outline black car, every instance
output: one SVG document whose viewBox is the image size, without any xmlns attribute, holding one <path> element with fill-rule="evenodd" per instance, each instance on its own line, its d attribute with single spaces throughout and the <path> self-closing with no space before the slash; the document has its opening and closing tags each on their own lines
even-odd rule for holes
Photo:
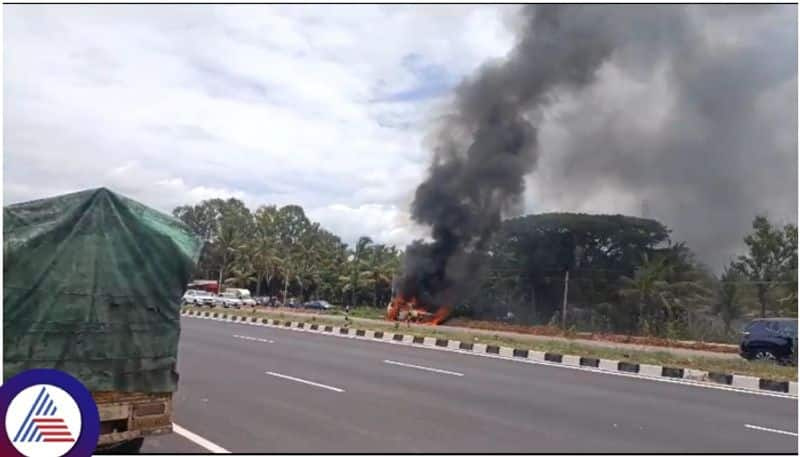
<svg viewBox="0 0 800 457">
<path fill-rule="evenodd" d="M 324 300 L 316 300 L 304 303 L 302 306 L 308 309 L 328 310 L 332 309 L 332 305 Z"/>
<path fill-rule="evenodd" d="M 753 319 L 743 330 L 744 335 L 740 345 L 740 355 L 749 360 L 772 360 L 780 362 L 792 362 L 795 358 L 797 349 L 798 319 L 784 318 Z"/>
</svg>

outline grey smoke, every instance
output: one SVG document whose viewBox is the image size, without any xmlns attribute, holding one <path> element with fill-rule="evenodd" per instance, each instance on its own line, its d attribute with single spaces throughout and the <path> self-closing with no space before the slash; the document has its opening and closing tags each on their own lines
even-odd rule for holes
<svg viewBox="0 0 800 457">
<path fill-rule="evenodd" d="M 795 219 L 797 174 L 796 13 L 795 7 L 731 6 L 540 5 L 522 7 L 517 24 L 517 43 L 505 59 L 487 63 L 457 87 L 453 103 L 431 135 L 433 158 L 427 179 L 417 188 L 411 212 L 415 221 L 431 227 L 433 242 L 409 245 L 399 291 L 434 305 L 451 304 L 476 284 L 486 244 L 506 214 L 519 207 L 526 181 L 542 155 L 553 167 L 537 185 L 554 200 L 578 204 L 592 193 L 593 186 L 615 185 L 618 190 L 642 196 L 651 212 L 674 229 L 674 238 L 686 240 L 709 264 L 720 260 L 742 234 L 736 231 L 771 199 L 778 199 Z M 543 149 L 538 138 L 549 109 L 561 99 L 591 100 L 598 71 L 612 66 L 634 81 L 651 81 L 656 75 L 665 79 L 670 93 L 667 121 L 658 129 L 645 133 L 629 129 L 648 107 L 634 104 L 603 118 L 603 109 L 577 109 L 558 120 L 569 129 L 568 139 L 552 150 Z M 778 110 L 762 100 L 777 89 Z M 746 27 L 765 30 L 762 37 L 744 33 Z M 711 21 L 729 33 L 708 28 Z M 777 31 L 769 27 L 777 21 L 783 27 Z M 744 45 L 736 41 L 737 35 L 746 37 Z"/>
<path fill-rule="evenodd" d="M 742 249 L 742 239 L 756 213 L 766 213 L 777 223 L 797 222 L 797 14 L 796 5 L 723 5 L 616 7 L 628 14 L 644 18 L 621 26 L 635 36 L 604 64 L 610 76 L 579 94 L 572 94 L 573 108 L 549 124 L 569 131 L 564 141 L 543 143 L 542 164 L 528 181 L 550 209 L 571 210 L 581 207 L 596 190 L 607 188 L 642 203 L 650 215 L 671 227 L 673 240 L 685 240 L 703 262 L 717 271 Z M 618 100 L 608 95 L 631 81 L 646 88 L 641 94 Z M 627 81 L 616 81 L 614 74 L 631 78 Z M 649 33 L 634 23 L 654 28 Z M 661 117 L 658 121 L 641 121 Z"/>
</svg>

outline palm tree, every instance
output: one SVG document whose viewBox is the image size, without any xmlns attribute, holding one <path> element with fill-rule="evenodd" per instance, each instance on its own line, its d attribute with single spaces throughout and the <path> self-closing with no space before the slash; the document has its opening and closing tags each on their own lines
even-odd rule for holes
<svg viewBox="0 0 800 457">
<path fill-rule="evenodd" d="M 248 288 L 249 284 L 256 280 L 251 256 L 248 244 L 243 244 L 238 247 L 235 252 L 236 256 L 235 261 L 230 269 L 230 276 L 224 282 L 243 288 Z"/>
<path fill-rule="evenodd" d="M 381 288 L 391 288 L 394 275 L 399 267 L 399 258 L 394 247 L 388 248 L 383 244 L 371 246 L 365 259 L 366 274 L 368 278 L 368 282 L 373 292 L 373 306 L 377 307 Z"/>
<path fill-rule="evenodd" d="M 220 224 L 219 234 L 214 244 L 221 258 L 221 262 L 219 268 L 219 284 L 222 285 L 224 276 L 227 274 L 236 255 L 236 251 L 240 244 L 240 232 L 236 224 L 232 223 L 232 221 L 223 219 Z"/>
<path fill-rule="evenodd" d="M 365 268 L 365 259 L 367 258 L 369 249 L 373 243 L 371 238 L 362 236 L 358 240 L 352 254 L 349 259 L 350 265 L 350 280 L 347 289 L 351 295 L 351 305 L 355 307 L 357 294 L 359 290 L 368 285 L 366 282 L 369 278 L 367 274 L 366 278 L 362 273 Z"/>
<path fill-rule="evenodd" d="M 281 259 L 278 257 L 279 240 L 276 234 L 277 230 L 276 223 L 277 211 L 274 206 L 266 206 L 261 208 L 256 212 L 255 219 L 255 230 L 254 237 L 249 244 L 249 248 L 252 255 L 253 270 L 255 274 L 257 283 L 256 288 L 256 295 L 260 296 L 262 282 L 266 282 L 267 289 L 272 279 L 278 272 Z"/>
<path fill-rule="evenodd" d="M 666 274 L 669 267 L 663 258 L 653 261 L 645 254 L 641 265 L 636 269 L 632 278 L 624 276 L 620 278 L 621 287 L 619 291 L 620 295 L 625 299 L 634 301 L 636 305 L 636 315 L 635 324 L 638 329 L 642 329 L 645 324 L 645 307 L 655 302 L 659 292 L 664 290 L 668 283 L 662 279 Z"/>
<path fill-rule="evenodd" d="M 669 329 L 674 327 L 682 317 L 688 316 L 690 311 L 707 304 L 713 295 L 707 284 L 707 276 L 702 269 L 696 266 L 683 245 L 679 244 L 667 250 L 652 260 L 645 254 L 642 264 L 636 269 L 632 278 L 624 277 L 620 279 L 622 286 L 618 293 L 624 298 L 635 301 L 637 309 L 636 325 L 640 330 L 655 324 L 656 330 L 660 327 Z"/>
<path fill-rule="evenodd" d="M 250 245 L 250 249 L 252 249 L 252 264 L 256 282 L 256 295 L 261 296 L 261 284 L 265 282 L 268 288 L 273 277 L 278 273 L 279 269 L 280 259 L 277 255 L 277 251 L 272 240 L 260 238 L 253 241 Z"/>
<path fill-rule="evenodd" d="M 306 298 L 306 293 L 320 283 L 320 269 L 323 250 L 319 234 L 315 227 L 304 234 L 299 244 L 294 249 L 292 255 L 295 268 L 296 279 L 300 288 L 301 295 Z"/>
</svg>

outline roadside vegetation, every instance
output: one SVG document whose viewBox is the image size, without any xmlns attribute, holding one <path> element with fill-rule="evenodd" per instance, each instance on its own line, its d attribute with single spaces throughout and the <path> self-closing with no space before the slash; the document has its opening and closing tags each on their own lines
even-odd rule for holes
<svg viewBox="0 0 800 457">
<path fill-rule="evenodd" d="M 775 226 L 764 216 L 755 217 L 751 231 L 743 240 L 744 253 L 716 273 L 698 261 L 688 245 L 670 240 L 670 229 L 656 220 L 622 216 L 552 213 L 519 217 L 504 221 L 485 252 L 482 277 L 468 300 L 454 304 L 454 318 L 469 321 L 495 322 L 520 327 L 561 328 L 562 332 L 639 336 L 667 341 L 686 340 L 738 343 L 741 327 L 750 318 L 764 316 L 797 316 L 797 229 L 795 225 Z M 180 206 L 172 212 L 207 242 L 196 273 L 196 279 L 216 279 L 230 286 L 248 288 L 256 296 L 294 297 L 298 302 L 321 298 L 341 308 L 349 306 L 353 317 L 381 318 L 393 293 L 393 280 L 402 274 L 403 253 L 394 247 L 373 242 L 369 237 L 362 237 L 352 246 L 308 218 L 301 206 L 261 206 L 253 212 L 238 199 L 212 199 L 193 206 Z"/>
</svg>

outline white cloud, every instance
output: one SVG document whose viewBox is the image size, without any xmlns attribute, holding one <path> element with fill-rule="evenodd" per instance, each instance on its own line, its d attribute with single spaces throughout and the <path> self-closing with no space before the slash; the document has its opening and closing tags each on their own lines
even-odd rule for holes
<svg viewBox="0 0 800 457">
<path fill-rule="evenodd" d="M 425 121 L 438 97 L 487 58 L 505 55 L 512 43 L 502 13 L 515 7 L 439 6 L 184 5 L 180 6 L 15 6 L 5 8 L 5 204 L 103 185 L 162 210 L 215 197 L 237 197 L 253 208 L 263 204 L 300 204 L 322 224 L 348 240 L 365 233 L 378 240 L 403 244 L 416 236 L 406 212 L 413 190 L 424 175 L 428 154 L 422 147 Z"/>
<path fill-rule="evenodd" d="M 428 230 L 417 225 L 411 220 L 407 211 L 395 205 L 367 204 L 353 207 L 342 204 L 335 204 L 324 207 L 308 210 L 308 216 L 315 220 L 323 220 L 325 228 L 339 235 L 343 241 L 353 245 L 360 236 L 368 236 L 375 242 L 404 246 L 415 239 L 426 238 Z"/>
</svg>

